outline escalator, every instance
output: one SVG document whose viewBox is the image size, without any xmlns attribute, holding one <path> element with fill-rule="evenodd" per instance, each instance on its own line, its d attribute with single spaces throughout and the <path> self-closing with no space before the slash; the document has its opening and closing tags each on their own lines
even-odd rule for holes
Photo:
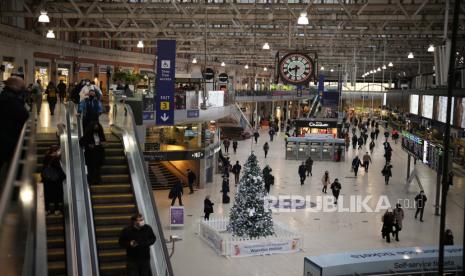
<svg viewBox="0 0 465 276">
<path fill-rule="evenodd" d="M 58 215 L 52 214 L 46 216 L 46 231 L 47 253 L 48 275 L 66 275 L 66 249 L 65 234 L 63 213 Z M 37 137 L 36 144 L 37 162 L 36 173 L 40 174 L 42 170 L 44 157 L 49 148 L 53 145 L 58 145 L 59 143 L 54 133 L 50 135 L 41 135 Z"/>
<path fill-rule="evenodd" d="M 104 166 L 102 168 L 102 182 L 98 185 L 94 185 L 90 187 L 95 229 L 100 275 L 126 275 L 126 251 L 118 245 L 118 240 L 121 230 L 130 223 L 130 217 L 137 212 L 129 170 L 122 143 L 119 138 L 109 133 L 106 133 L 105 156 Z"/>
</svg>

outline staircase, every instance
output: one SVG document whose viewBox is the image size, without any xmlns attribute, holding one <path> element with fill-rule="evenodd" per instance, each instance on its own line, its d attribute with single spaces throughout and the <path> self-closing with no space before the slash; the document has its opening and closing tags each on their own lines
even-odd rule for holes
<svg viewBox="0 0 465 276">
<path fill-rule="evenodd" d="M 152 188 L 156 190 L 169 189 L 178 181 L 179 181 L 179 178 L 172 173 L 160 162 L 150 162 L 149 165 L 149 177 Z"/>
<path fill-rule="evenodd" d="M 48 273 L 50 275 L 66 275 L 66 248 L 63 213 L 58 216 L 51 214 L 46 217 L 47 247 Z M 50 146 L 59 144 L 59 142 L 54 134 L 49 136 L 37 137 L 37 163 L 36 172 L 40 174 L 42 170 L 44 157 Z"/>
<path fill-rule="evenodd" d="M 119 139 L 111 134 L 106 133 L 107 142 L 105 146 L 105 161 L 102 170 L 102 183 L 90 187 L 95 229 L 96 233 L 97 250 L 100 270 L 100 275 L 126 275 L 126 250 L 120 247 L 118 240 L 122 229 L 130 224 L 130 217 L 137 212 L 127 161 L 124 152 L 123 145 Z"/>
</svg>

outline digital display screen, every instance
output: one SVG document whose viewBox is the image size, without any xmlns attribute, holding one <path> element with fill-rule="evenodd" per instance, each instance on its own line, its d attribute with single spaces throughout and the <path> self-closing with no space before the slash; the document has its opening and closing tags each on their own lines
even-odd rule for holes
<svg viewBox="0 0 465 276">
<path fill-rule="evenodd" d="M 434 96 L 426 95 L 423 96 L 422 109 L 422 116 L 426 118 L 432 119 L 433 117 L 433 112 Z"/>
<path fill-rule="evenodd" d="M 446 123 L 447 107 L 447 97 L 443 96 L 440 96 L 439 99 L 438 103 L 439 103 L 438 117 L 438 121 L 445 123 Z M 453 122 L 454 108 L 454 102 L 455 98 L 452 98 L 451 107 L 452 105 L 450 123 L 452 124 Z M 463 104 L 463 98 L 462 100 L 462 106 Z M 463 120 L 462 123 L 463 125 Z"/>
<path fill-rule="evenodd" d="M 419 97 L 419 95 L 410 95 L 410 113 L 417 115 L 418 115 Z"/>
</svg>

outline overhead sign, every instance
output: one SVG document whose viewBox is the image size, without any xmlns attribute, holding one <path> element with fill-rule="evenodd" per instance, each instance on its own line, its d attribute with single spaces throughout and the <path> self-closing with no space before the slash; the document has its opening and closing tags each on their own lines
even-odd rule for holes
<svg viewBox="0 0 465 276">
<path fill-rule="evenodd" d="M 156 108 L 156 125 L 174 125 L 174 99 L 175 77 L 176 40 L 157 40 L 157 68 L 156 91 L 156 98 L 155 102 Z"/>
<path fill-rule="evenodd" d="M 295 120 L 295 126 L 298 127 L 302 127 L 321 128 L 336 128 L 337 126 L 337 119 L 329 119 L 323 120 L 325 119 L 316 120 L 312 118 L 313 119 L 299 119 Z"/>
<path fill-rule="evenodd" d="M 310 127 L 321 128 L 325 128 L 329 127 L 329 124 L 328 123 L 320 122 L 309 122 L 308 126 Z"/>
<path fill-rule="evenodd" d="M 210 80 L 214 78 L 214 70 L 211 68 L 206 68 L 204 72 L 204 76 L 205 80 Z"/>
<path fill-rule="evenodd" d="M 226 73 L 222 73 L 218 75 L 218 78 L 219 82 L 223 83 L 227 83 L 228 81 L 228 75 Z"/>
<path fill-rule="evenodd" d="M 322 276 L 353 275 L 374 275 L 423 272 L 436 272 L 438 268 L 438 253 L 439 251 L 437 247 L 430 246 L 428 247 L 394 248 L 384 249 L 376 249 L 364 251 L 330 254 L 311 257 L 305 257 L 304 264 L 304 275 Z M 444 265 L 447 270 L 461 270 L 463 266 L 462 259 L 463 250 L 461 246 L 445 246 L 445 258 Z"/>
<path fill-rule="evenodd" d="M 191 110 L 187 110 L 187 118 L 198 118 L 199 116 L 199 109 L 195 109 Z"/>
<path fill-rule="evenodd" d="M 144 153 L 144 157 L 146 161 L 164 161 L 187 160 L 194 160 L 203 159 L 206 153 L 202 150 L 195 150 L 193 151 L 168 151 L 164 152 L 154 151 L 145 151 Z"/>
</svg>

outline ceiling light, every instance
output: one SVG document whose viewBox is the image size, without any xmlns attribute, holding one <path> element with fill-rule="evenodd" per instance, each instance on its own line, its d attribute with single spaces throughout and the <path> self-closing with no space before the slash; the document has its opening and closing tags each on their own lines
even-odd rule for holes
<svg viewBox="0 0 465 276">
<path fill-rule="evenodd" d="M 389 62 L 388 67 L 393 67 L 393 63 L 391 62 Z"/>
<path fill-rule="evenodd" d="M 382 70 L 381 69 L 379 66 L 377 69 L 378 72 Z"/>
<path fill-rule="evenodd" d="M 334 72 L 334 68 L 333 70 L 331 67 L 330 72 Z"/>
<path fill-rule="evenodd" d="M 309 20 L 308 19 L 307 14 L 306 12 L 302 12 L 299 17 L 298 20 L 298 24 L 301 25 L 307 25 L 309 24 Z"/>
<path fill-rule="evenodd" d="M 55 34 L 54 34 L 53 30 L 48 30 L 47 34 L 46 35 L 47 39 L 48 38 L 54 39 L 55 38 Z"/>
<path fill-rule="evenodd" d="M 197 63 L 197 59 L 194 57 L 192 61 L 193 64 L 196 64 Z"/>
<path fill-rule="evenodd" d="M 247 63 L 244 67 L 245 69 L 249 69 L 249 67 Z"/>
<path fill-rule="evenodd" d="M 386 65 L 383 64 L 382 69 L 385 70 L 387 69 Z"/>
<path fill-rule="evenodd" d="M 139 40 L 137 46 L 137 48 L 144 48 L 144 45 L 142 40 Z"/>
<path fill-rule="evenodd" d="M 43 23 L 49 23 L 50 21 L 50 20 L 49 16 L 48 16 L 46 11 L 42 11 L 41 10 L 40 15 L 38 19 L 38 22 Z"/>
<path fill-rule="evenodd" d="M 321 66 L 320 70 L 323 71 L 325 70 L 324 66 Z"/>
<path fill-rule="evenodd" d="M 268 70 L 267 67 L 265 67 L 262 69 L 266 72 Z"/>
<path fill-rule="evenodd" d="M 410 59 L 413 59 L 414 57 L 413 51 L 412 53 L 411 51 L 408 55 L 409 60 Z"/>
<path fill-rule="evenodd" d="M 271 49 L 270 48 L 269 44 L 266 42 L 266 44 L 265 42 L 262 48 L 262 49 L 267 50 Z"/>
<path fill-rule="evenodd" d="M 430 44 L 427 50 L 429 52 L 434 52 L 435 48 L 433 44 Z"/>
<path fill-rule="evenodd" d="M 225 66 L 225 62 L 221 62 L 221 66 L 224 67 Z"/>
</svg>

